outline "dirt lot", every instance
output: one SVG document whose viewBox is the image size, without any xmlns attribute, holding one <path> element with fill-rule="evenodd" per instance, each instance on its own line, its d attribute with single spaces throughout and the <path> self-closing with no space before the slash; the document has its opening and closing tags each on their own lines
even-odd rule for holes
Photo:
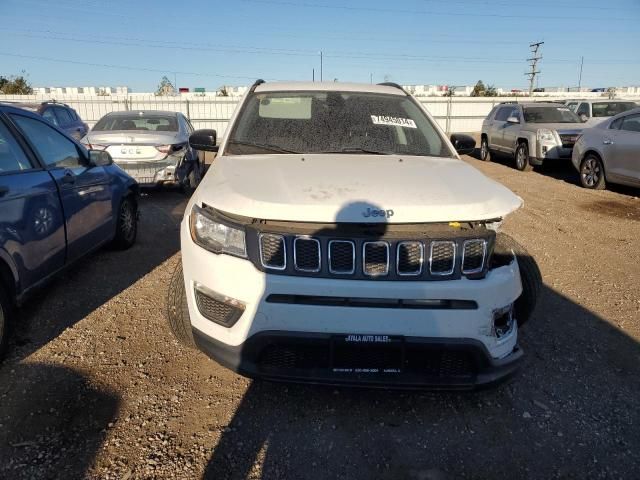
<svg viewBox="0 0 640 480">
<path fill-rule="evenodd" d="M 513 382 L 491 390 L 466 394 L 378 391 L 283 385 L 249 381 L 221 368 L 203 355 L 177 346 L 164 321 L 165 290 L 179 256 L 178 227 L 186 200 L 178 193 L 155 191 L 143 197 L 140 242 L 128 252 L 102 251 L 81 262 L 25 309 L 7 360 L 0 367 L 0 478 L 197 478 L 308 479 L 575 478 L 637 478 L 640 470 L 640 266 L 640 202 L 637 189 L 590 192 L 575 185 L 575 175 L 569 167 L 547 168 L 540 172 L 519 173 L 507 165 L 466 158 L 473 165 L 524 197 L 526 206 L 506 221 L 505 229 L 528 248 L 539 261 L 545 280 L 544 298 L 521 338 L 526 355 L 525 366 Z"/>
</svg>

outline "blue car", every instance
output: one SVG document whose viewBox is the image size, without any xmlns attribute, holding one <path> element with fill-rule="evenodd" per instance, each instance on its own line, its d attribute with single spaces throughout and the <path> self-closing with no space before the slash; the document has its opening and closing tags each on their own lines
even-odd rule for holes
<svg viewBox="0 0 640 480">
<path fill-rule="evenodd" d="M 43 117 L 50 123 L 56 126 L 75 139 L 78 140 L 87 134 L 89 130 L 88 125 L 83 121 L 75 110 L 66 104 L 53 101 L 47 101 L 43 102 L 36 102 L 32 103 L 26 102 L 11 102 L 11 105 L 22 109 L 31 111 Z"/>
<path fill-rule="evenodd" d="M 138 211 L 137 200 L 139 187 L 135 180 L 114 164 L 108 152 L 97 150 L 88 150 L 71 137 L 36 114 L 13 106 L 0 104 L 0 355 L 6 346 L 9 328 L 16 308 L 22 304 L 29 294 L 71 263 L 106 244 L 125 249 L 133 245 L 136 239 Z"/>
</svg>

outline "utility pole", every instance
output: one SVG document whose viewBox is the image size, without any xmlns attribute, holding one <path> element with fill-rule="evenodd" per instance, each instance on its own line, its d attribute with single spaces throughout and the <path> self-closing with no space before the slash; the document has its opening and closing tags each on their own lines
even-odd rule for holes
<svg viewBox="0 0 640 480">
<path fill-rule="evenodd" d="M 370 83 L 373 84 L 373 75 L 374 74 L 370 73 Z"/>
<path fill-rule="evenodd" d="M 581 89 L 581 82 L 583 70 L 583 66 L 584 58 L 582 55 L 581 60 L 580 69 L 578 85 L 578 90 L 580 93 Z"/>
<path fill-rule="evenodd" d="M 319 52 L 320 56 L 320 80 L 322 83 L 323 79 L 323 52 L 321 51 Z"/>
<path fill-rule="evenodd" d="M 538 56 L 538 52 L 541 46 L 545 42 L 538 42 L 530 44 L 530 48 L 532 52 L 532 58 L 527 59 L 528 62 L 530 62 L 531 71 L 524 74 L 529 77 L 529 96 L 532 95 L 535 82 L 536 75 L 540 73 L 540 71 L 536 70 L 537 64 L 542 58 L 542 55 Z"/>
<path fill-rule="evenodd" d="M 313 68 L 312 71 L 312 81 L 315 82 L 315 68 Z"/>
</svg>

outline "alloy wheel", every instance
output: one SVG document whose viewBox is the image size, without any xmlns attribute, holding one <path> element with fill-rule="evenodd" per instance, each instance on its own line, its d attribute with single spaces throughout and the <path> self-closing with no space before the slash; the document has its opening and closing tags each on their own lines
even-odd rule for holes
<svg viewBox="0 0 640 480">
<path fill-rule="evenodd" d="M 584 161 L 581 174 L 584 182 L 588 187 L 593 187 L 598 184 L 601 174 L 601 170 L 600 166 L 598 162 L 595 158 L 591 157 Z"/>
</svg>

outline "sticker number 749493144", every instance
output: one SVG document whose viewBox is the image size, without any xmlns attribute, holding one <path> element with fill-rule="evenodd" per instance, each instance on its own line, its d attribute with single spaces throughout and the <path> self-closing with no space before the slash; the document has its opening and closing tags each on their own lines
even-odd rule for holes
<svg viewBox="0 0 640 480">
<path fill-rule="evenodd" d="M 380 115 L 371 115 L 372 123 L 378 125 L 382 125 L 399 126 L 409 128 L 417 128 L 415 122 L 411 119 L 399 117 Z"/>
</svg>

